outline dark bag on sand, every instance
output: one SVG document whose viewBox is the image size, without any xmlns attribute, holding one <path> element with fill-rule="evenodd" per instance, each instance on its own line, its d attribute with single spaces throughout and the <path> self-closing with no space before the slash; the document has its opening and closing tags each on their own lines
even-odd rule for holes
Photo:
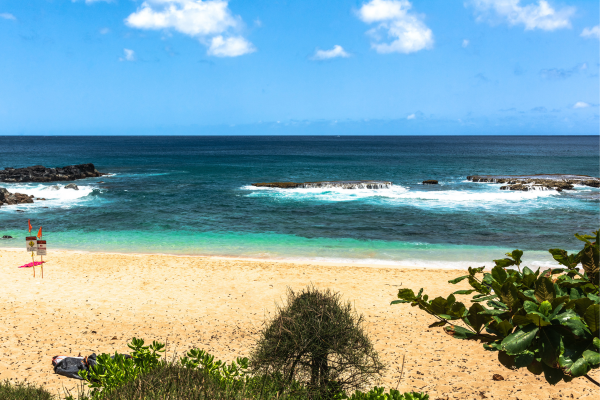
<svg viewBox="0 0 600 400">
<path fill-rule="evenodd" d="M 96 365 L 96 355 L 95 353 L 87 357 L 77 357 L 57 356 L 52 359 L 52 364 L 53 364 L 55 373 L 61 375 L 71 378 L 78 379 L 83 379 L 78 375 L 78 371 L 83 370 L 89 370 L 89 366 Z"/>
</svg>

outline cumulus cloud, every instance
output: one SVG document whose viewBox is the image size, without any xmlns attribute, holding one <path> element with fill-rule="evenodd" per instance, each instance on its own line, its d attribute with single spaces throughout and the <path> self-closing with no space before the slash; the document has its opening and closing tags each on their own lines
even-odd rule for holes
<svg viewBox="0 0 600 400">
<path fill-rule="evenodd" d="M 8 20 L 16 20 L 16 18 L 13 14 L 7 13 L 0 13 L 0 18 L 2 18 Z"/>
<path fill-rule="evenodd" d="M 465 48 L 470 44 L 470 41 L 468 39 L 464 39 L 462 43 L 462 47 Z"/>
<path fill-rule="evenodd" d="M 581 108 L 585 108 L 590 107 L 590 104 L 589 104 L 585 102 L 579 101 L 574 104 L 573 108 L 577 109 Z"/>
<path fill-rule="evenodd" d="M 417 116 L 413 113 L 414 114 L 411 114 L 407 116 L 407 120 L 415 119 L 416 117 Z"/>
<path fill-rule="evenodd" d="M 125 48 L 124 51 L 124 56 L 119 58 L 119 61 L 134 61 L 136 60 L 135 53 L 133 50 Z"/>
<path fill-rule="evenodd" d="M 346 58 L 351 55 L 345 51 L 341 45 L 335 45 L 332 49 L 328 50 L 323 50 L 317 49 L 312 59 L 317 60 L 323 60 L 341 57 Z"/>
<path fill-rule="evenodd" d="M 244 38 L 240 36 L 224 38 L 224 37 L 220 35 L 212 38 L 210 46 L 207 54 L 219 57 L 235 57 L 255 51 L 253 45 Z"/>
<path fill-rule="evenodd" d="M 576 11 L 574 7 L 553 8 L 547 0 L 540 0 L 536 3 L 521 5 L 521 0 L 472 0 L 466 4 L 471 4 L 475 8 L 475 12 L 479 21 L 487 20 L 493 22 L 502 21 L 506 22 L 510 25 L 524 25 L 526 30 L 540 29 L 550 31 L 563 28 L 571 28 L 571 23 L 570 19 Z"/>
<path fill-rule="evenodd" d="M 172 29 L 183 34 L 196 38 L 208 46 L 208 54 L 221 57 L 235 57 L 255 51 L 254 45 L 235 32 L 240 31 L 243 26 L 241 18 L 232 14 L 228 6 L 228 1 L 222 0 L 145 0 L 136 11 L 127 17 L 125 21 L 128 26 L 139 29 L 158 30 L 167 30 Z"/>
<path fill-rule="evenodd" d="M 598 25 L 591 28 L 584 28 L 580 36 L 586 38 L 593 38 L 600 39 L 600 25 Z"/>
<path fill-rule="evenodd" d="M 408 54 L 409 53 L 432 48 L 434 42 L 432 31 L 426 26 L 422 20 L 422 16 L 409 12 L 413 5 L 407 0 L 372 0 L 362 5 L 358 12 L 358 16 L 363 22 L 378 25 L 367 32 L 373 39 L 371 46 L 379 53 L 390 53 L 395 52 Z M 385 38 L 382 37 L 382 31 L 385 35 Z"/>
</svg>

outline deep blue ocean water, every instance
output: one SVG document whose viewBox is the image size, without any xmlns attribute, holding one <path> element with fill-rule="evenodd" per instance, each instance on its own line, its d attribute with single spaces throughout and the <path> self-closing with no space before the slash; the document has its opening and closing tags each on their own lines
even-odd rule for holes
<svg viewBox="0 0 600 400">
<path fill-rule="evenodd" d="M 600 163 L 598 136 L 520 136 L 336 137 L 40 137 L 0 137 L 0 168 L 40 165 L 53 167 L 92 162 L 109 176 L 77 181 L 80 191 L 46 189 L 55 183 L 1 184 L 9 190 L 49 198 L 31 205 L 0 206 L 0 235 L 10 235 L 18 239 L 0 241 L 1 247 L 23 247 L 28 218 L 36 228 L 43 225 L 48 248 L 99 251 L 189 254 L 367 262 L 444 267 L 486 264 L 515 248 L 526 250 L 525 259 L 540 266 L 549 261 L 546 249 L 557 247 L 576 249 L 580 246 L 572 234 L 588 232 L 599 227 L 599 190 L 583 186 L 574 191 L 560 193 L 552 191 L 512 192 L 499 190 L 500 185 L 466 182 L 466 175 L 563 173 L 599 176 Z M 357 180 L 392 180 L 394 187 L 380 190 L 308 189 L 256 189 L 249 185 L 255 182 L 286 181 Z M 440 185 L 421 185 L 424 179 L 439 179 Z"/>
</svg>

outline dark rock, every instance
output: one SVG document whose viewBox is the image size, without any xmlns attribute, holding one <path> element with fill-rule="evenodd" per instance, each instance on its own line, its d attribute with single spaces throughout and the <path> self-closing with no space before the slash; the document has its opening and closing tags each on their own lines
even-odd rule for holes
<svg viewBox="0 0 600 400">
<path fill-rule="evenodd" d="M 79 190 L 78 186 L 76 184 L 72 183 L 68 184 L 63 187 L 66 189 L 70 189 Z"/>
<path fill-rule="evenodd" d="M 436 180 L 426 180 L 421 183 L 425 184 L 438 184 L 438 181 Z"/>
<path fill-rule="evenodd" d="M 19 193 L 13 193 L 9 192 L 6 188 L 0 188 L 0 205 L 4 204 L 8 205 L 12 205 L 26 203 L 33 203 L 33 196 Z"/>
<path fill-rule="evenodd" d="M 376 181 L 365 180 L 361 181 L 331 181 L 309 182 L 298 183 L 294 182 L 281 182 L 255 183 L 251 186 L 260 187 L 281 188 L 285 189 L 298 188 L 331 188 L 354 189 L 378 189 L 389 188 L 392 184 L 392 182 L 386 181 Z"/>
<path fill-rule="evenodd" d="M 475 182 L 502 183 L 508 184 L 499 188 L 502 190 L 519 190 L 523 191 L 534 190 L 554 190 L 561 192 L 564 190 L 572 190 L 575 184 L 581 184 L 594 187 L 600 187 L 600 178 L 596 178 L 582 175 L 552 174 L 543 174 L 539 175 L 523 175 L 519 176 L 501 175 L 482 175 L 468 176 L 467 180 Z"/>
<path fill-rule="evenodd" d="M 6 235 L 2 236 L 2 239 L 12 239 L 13 237 L 9 235 Z"/>
<path fill-rule="evenodd" d="M 24 213 L 26 211 L 18 209 L 17 208 L 16 212 Z"/>
<path fill-rule="evenodd" d="M 99 177 L 107 174 L 98 172 L 92 163 L 67 166 L 60 168 L 49 168 L 39 165 L 22 168 L 6 168 L 0 172 L 0 182 L 42 182 L 65 181 L 72 181 L 78 179 L 82 179 L 90 177 Z"/>
</svg>

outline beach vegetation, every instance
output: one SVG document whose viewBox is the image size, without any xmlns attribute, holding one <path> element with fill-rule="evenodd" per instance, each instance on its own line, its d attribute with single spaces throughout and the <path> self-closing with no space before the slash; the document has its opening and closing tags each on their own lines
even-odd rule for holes
<svg viewBox="0 0 600 400">
<path fill-rule="evenodd" d="M 574 235 L 584 243 L 581 251 L 571 254 L 561 249 L 548 250 L 561 267 L 534 271 L 522 264 L 523 251 L 517 250 L 506 254 L 506 258 L 495 260 L 495 265 L 491 272 L 484 272 L 484 267 L 470 268 L 468 274 L 449 281 L 452 285 L 464 281 L 468 282 L 472 289 L 456 291 L 447 297 L 437 297 L 432 299 L 421 289 L 416 295 L 412 289 L 403 288 L 398 291 L 398 299 L 391 304 L 408 303 L 424 311 L 437 319 L 429 327 L 442 327 L 446 333 L 457 339 L 481 340 L 485 349 L 496 353 L 499 361 L 507 368 L 514 370 L 525 368 L 535 375 L 543 375 L 547 382 L 553 385 L 561 381 L 568 382 L 578 377 L 585 377 L 594 384 L 600 386 L 588 373 L 591 369 L 598 369 L 600 362 L 600 347 L 599 330 L 600 326 L 599 267 L 599 234 L 597 230 L 593 235 Z M 471 301 L 466 304 L 457 300 L 456 295 L 473 295 Z"/>
<path fill-rule="evenodd" d="M 316 396 L 323 397 L 332 397 L 338 393 L 347 392 L 362 389 L 382 374 L 384 367 L 363 327 L 364 317 L 358 314 L 349 302 L 342 301 L 340 294 L 327 290 L 319 290 L 312 286 L 296 292 L 288 288 L 287 302 L 277 308 L 275 317 L 266 323 L 259 335 L 256 346 L 250 355 L 250 365 L 253 373 L 261 375 L 270 374 L 278 374 L 286 386 L 296 382 Z"/>
<path fill-rule="evenodd" d="M 51 400 L 55 397 L 48 391 L 40 386 L 25 382 L 17 382 L 13 383 L 8 380 L 0 381 L 0 399 L 5 400 Z"/>
</svg>

